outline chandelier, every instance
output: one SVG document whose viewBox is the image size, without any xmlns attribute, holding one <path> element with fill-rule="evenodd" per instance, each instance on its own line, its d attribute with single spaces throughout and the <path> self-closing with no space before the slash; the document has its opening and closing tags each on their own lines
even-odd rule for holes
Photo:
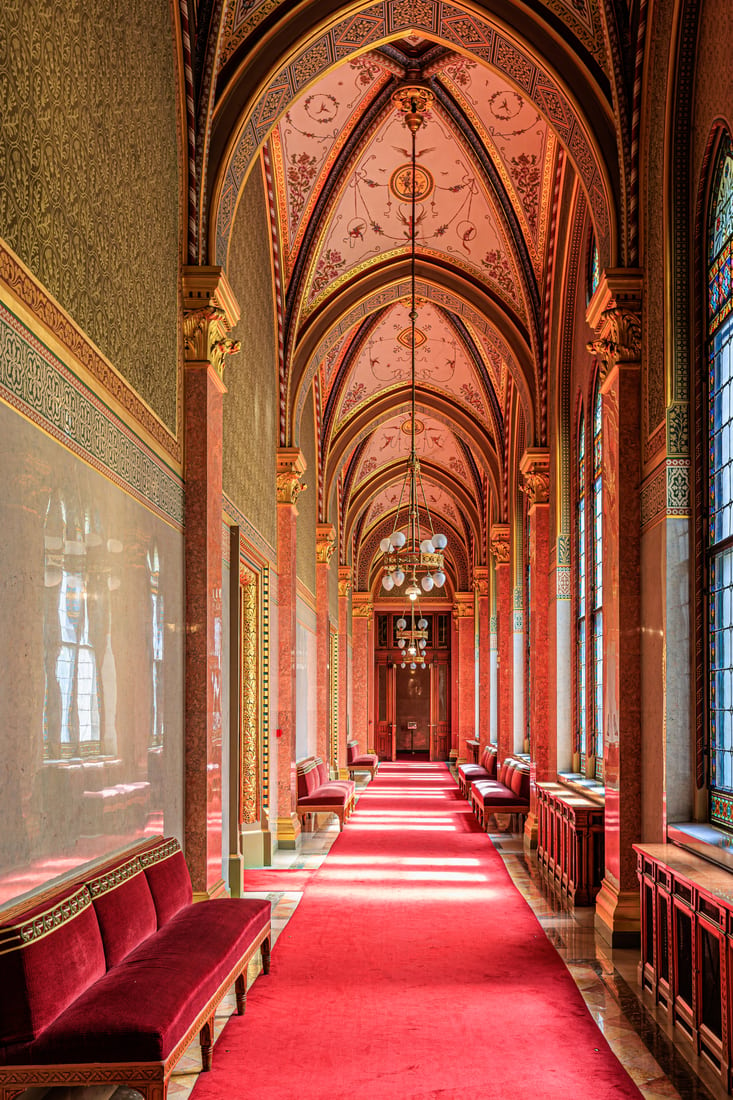
<svg viewBox="0 0 733 1100">
<path fill-rule="evenodd" d="M 447 545 L 446 535 L 434 531 L 432 519 L 423 488 L 415 445 L 416 427 L 416 279 L 415 275 L 417 222 L 416 217 L 416 135 L 424 121 L 423 113 L 433 97 L 427 89 L 418 85 L 402 87 L 393 98 L 393 102 L 405 115 L 405 123 L 411 134 L 410 239 L 410 280 L 411 286 L 410 333 L 411 385 L 411 419 L 410 424 L 411 446 L 392 533 L 380 542 L 383 572 L 382 585 L 387 592 L 400 587 L 408 579 L 405 595 L 413 602 L 419 597 L 421 588 L 426 593 L 445 584 L 443 552 Z M 425 630 L 415 626 L 413 609 L 411 621 L 413 630 L 404 634 L 404 643 L 424 641 L 427 637 Z M 420 524 L 419 509 L 422 500 L 431 534 L 429 538 L 420 540 Z M 406 514 L 406 530 L 398 530 L 404 502 Z M 407 637 L 417 632 L 421 637 Z M 417 643 L 415 657 L 421 647 Z"/>
<path fill-rule="evenodd" d="M 419 618 L 415 618 L 415 605 L 413 602 L 410 606 L 410 626 L 404 616 L 397 620 L 397 644 L 401 652 L 401 666 L 403 670 L 409 663 L 409 668 L 414 671 L 419 663 L 422 669 L 426 668 L 426 651 L 428 635 L 427 626 L 427 620 L 423 617 L 418 607 Z"/>
</svg>

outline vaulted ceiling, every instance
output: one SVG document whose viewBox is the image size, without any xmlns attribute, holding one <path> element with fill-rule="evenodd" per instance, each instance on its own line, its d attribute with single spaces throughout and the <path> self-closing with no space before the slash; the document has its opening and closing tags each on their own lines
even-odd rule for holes
<svg viewBox="0 0 733 1100">
<path fill-rule="evenodd" d="M 416 382 L 416 444 L 429 512 L 449 536 L 449 588 L 469 587 L 474 566 L 486 562 L 489 523 L 505 520 L 511 441 L 521 424 L 522 447 L 546 444 L 546 322 L 553 291 L 552 251 L 560 176 L 577 179 L 607 261 L 613 255 L 614 179 L 609 177 L 601 151 L 613 142 L 606 55 L 600 19 L 593 0 L 552 0 L 543 18 L 573 44 L 572 63 L 595 90 L 603 118 L 599 134 L 591 134 L 571 95 L 516 45 L 476 17 L 459 26 L 459 11 L 444 35 L 420 33 L 420 19 L 402 13 L 407 30 L 362 51 L 342 45 L 341 58 L 326 55 L 353 32 L 348 20 L 331 30 L 321 57 L 312 45 L 307 78 L 297 68 L 297 59 L 269 81 L 244 127 L 233 106 L 245 69 L 235 64 L 263 6 L 231 2 L 226 6 L 219 57 L 220 139 L 221 159 L 209 232 L 211 258 L 226 263 L 228 237 L 239 193 L 258 149 L 268 178 L 282 330 L 281 444 L 297 445 L 306 395 L 315 386 L 319 441 L 319 520 L 339 525 L 341 560 L 353 565 L 357 588 L 378 590 L 378 541 L 393 528 L 410 446 L 410 136 L 394 95 L 407 83 L 421 83 L 431 95 L 416 145 Z M 447 5 L 424 4 L 428 17 L 448 20 Z M 365 9 L 359 34 L 371 33 Z"/>
</svg>

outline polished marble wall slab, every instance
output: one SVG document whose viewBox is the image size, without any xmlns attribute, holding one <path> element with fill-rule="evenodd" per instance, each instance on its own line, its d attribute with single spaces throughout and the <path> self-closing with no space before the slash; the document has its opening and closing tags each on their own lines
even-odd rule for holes
<svg viewBox="0 0 733 1100">
<path fill-rule="evenodd" d="M 29 386 L 25 363 L 16 357 L 15 366 L 24 369 L 24 397 L 11 408 L 8 388 L 0 388 L 0 646 L 2 669 L 0 693 L 0 904 L 90 858 L 112 851 L 143 835 L 161 832 L 183 837 L 183 535 L 172 517 L 181 507 L 180 484 L 105 410 L 95 409 L 92 420 L 85 419 L 84 404 L 93 401 L 78 383 L 72 394 L 77 421 L 68 412 L 69 447 L 57 441 L 58 431 L 43 413 L 62 415 L 67 381 L 47 356 L 43 363 L 43 390 Z M 5 358 L 2 376 L 11 380 L 14 368 Z M 83 424 L 88 430 L 87 462 L 80 455 L 84 452 Z M 128 469 L 134 481 L 128 492 L 122 486 Z"/>
</svg>

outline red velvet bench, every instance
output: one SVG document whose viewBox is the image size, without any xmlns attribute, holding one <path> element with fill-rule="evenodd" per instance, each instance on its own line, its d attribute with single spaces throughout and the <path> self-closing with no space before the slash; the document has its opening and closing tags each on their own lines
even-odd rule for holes
<svg viewBox="0 0 733 1100">
<path fill-rule="evenodd" d="M 0 1100 L 10 1100 L 31 1086 L 126 1085 L 140 1091 L 147 1100 L 165 1100 L 170 1072 L 196 1034 L 200 1035 L 203 1069 L 210 1069 L 215 1009 L 226 992 L 234 983 L 239 1015 L 245 1011 L 247 964 L 260 947 L 264 972 L 269 972 L 271 928 L 269 901 L 224 898 L 193 904 L 190 876 L 177 840 L 158 837 L 103 863 L 0 914 Z"/>
<path fill-rule="evenodd" d="M 496 779 L 497 773 L 497 746 L 489 743 L 484 749 L 478 763 L 466 763 L 458 766 L 458 784 L 462 794 L 466 798 L 470 798 L 471 785 L 475 781 L 482 779 Z"/>
<path fill-rule="evenodd" d="M 297 783 L 297 798 L 296 811 L 304 828 L 307 815 L 314 813 L 334 813 L 338 818 L 341 831 L 344 824 L 353 811 L 355 804 L 355 783 L 351 780 L 330 780 L 328 766 L 318 757 L 308 757 L 296 763 Z"/>
<path fill-rule="evenodd" d="M 368 771 L 373 779 L 376 776 L 379 764 L 379 757 L 375 754 L 359 754 L 359 746 L 357 741 L 347 741 L 347 768 L 351 777 L 357 771 Z"/>
<path fill-rule="evenodd" d="M 530 774 L 529 766 L 523 762 L 512 758 L 507 758 L 499 769 L 497 780 L 479 779 L 471 784 L 471 797 L 473 811 L 483 829 L 487 829 L 489 816 L 498 813 L 526 816 L 529 812 Z"/>
</svg>

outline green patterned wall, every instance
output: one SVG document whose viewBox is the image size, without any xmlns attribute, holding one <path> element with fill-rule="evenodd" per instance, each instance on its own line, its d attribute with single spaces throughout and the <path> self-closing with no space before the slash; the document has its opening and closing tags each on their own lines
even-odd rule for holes
<svg viewBox="0 0 733 1100">
<path fill-rule="evenodd" d="M 307 463 L 304 479 L 308 489 L 298 497 L 297 544 L 297 577 L 316 596 L 316 563 L 315 548 L 317 505 L 317 472 L 313 391 L 311 387 L 304 405 L 301 423 L 299 444 Z"/>
<path fill-rule="evenodd" d="M 176 427 L 179 210 L 174 42 L 169 0 L 1 0 L 0 17 L 0 235 L 171 430 Z"/>
<path fill-rule="evenodd" d="M 261 172 L 258 165 L 250 175 L 238 208 L 232 239 L 228 276 L 241 310 L 241 319 L 230 335 L 241 341 L 241 351 L 227 361 L 224 378 L 229 392 L 224 398 L 224 441 L 223 474 L 225 492 L 272 547 L 277 547 L 276 476 L 276 447 L 278 431 L 277 357 L 267 205 Z"/>
</svg>

